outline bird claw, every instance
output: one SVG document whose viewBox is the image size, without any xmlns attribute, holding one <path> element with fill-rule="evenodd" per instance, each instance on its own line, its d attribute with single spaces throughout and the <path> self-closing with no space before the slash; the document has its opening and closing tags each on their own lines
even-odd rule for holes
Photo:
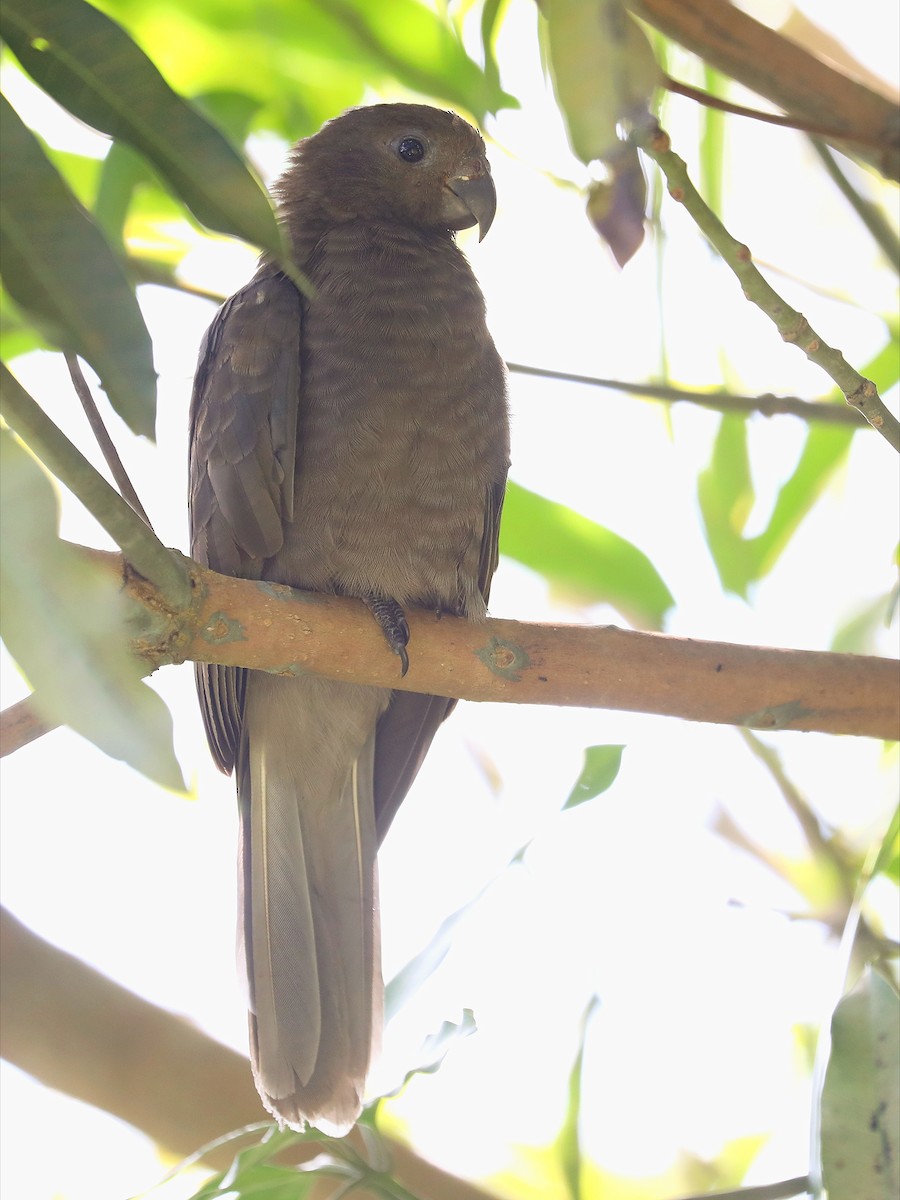
<svg viewBox="0 0 900 1200">
<path fill-rule="evenodd" d="M 377 621 L 392 651 L 401 659 L 401 678 L 407 674 L 409 666 L 408 654 L 406 649 L 409 639 L 409 629 L 403 609 L 398 602 L 390 598 L 374 597 L 366 597 L 365 603 Z"/>
</svg>

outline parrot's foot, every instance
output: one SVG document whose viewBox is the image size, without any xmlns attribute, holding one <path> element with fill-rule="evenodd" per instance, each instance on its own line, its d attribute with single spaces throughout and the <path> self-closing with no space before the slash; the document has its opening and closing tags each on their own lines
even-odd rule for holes
<svg viewBox="0 0 900 1200">
<path fill-rule="evenodd" d="M 378 623 L 391 649 L 399 656 L 401 663 L 401 677 L 407 674 L 409 663 L 406 647 L 409 640 L 409 629 L 404 612 L 400 604 L 393 599 L 380 597 L 365 597 L 365 602 Z"/>
</svg>

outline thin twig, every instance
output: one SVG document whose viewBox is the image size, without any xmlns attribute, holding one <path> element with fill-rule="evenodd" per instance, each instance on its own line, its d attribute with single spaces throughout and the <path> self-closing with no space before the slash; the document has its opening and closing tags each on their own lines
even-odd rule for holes
<svg viewBox="0 0 900 1200">
<path fill-rule="evenodd" d="M 842 142 L 854 144 L 860 157 L 894 180 L 900 179 L 900 130 L 895 103 L 831 66 L 796 41 L 763 24 L 728 0 L 626 0 L 627 7 L 662 33 L 694 52 L 704 61 L 770 101 L 782 111 L 805 122 L 838 127 Z"/>
<path fill-rule="evenodd" d="M 45 720 L 36 710 L 33 694 L 9 706 L 0 713 L 0 758 L 10 754 L 41 737 L 59 726 L 59 722 Z"/>
<path fill-rule="evenodd" d="M 740 728 L 739 733 L 755 757 L 765 766 L 779 790 L 785 802 L 800 826 L 808 846 L 813 856 L 826 861 L 834 868 L 840 880 L 845 902 L 848 906 L 852 902 L 857 871 L 853 871 L 853 879 L 848 878 L 848 870 L 852 869 L 832 840 L 825 836 L 819 820 L 786 772 L 778 753 L 749 730 Z"/>
<path fill-rule="evenodd" d="M 808 1175 L 771 1184 L 745 1188 L 724 1192 L 699 1194 L 694 1196 L 681 1198 L 681 1200 L 790 1200 L 790 1198 L 808 1194 L 813 1189 Z"/>
<path fill-rule="evenodd" d="M 857 409 L 825 401 L 807 401 L 797 397 L 784 397 L 772 395 L 742 396 L 720 391 L 703 392 L 663 385 L 608 379 L 507 362 L 509 372 L 541 378 L 585 384 L 673 403 L 689 403 L 715 411 L 758 413 L 767 417 L 775 415 L 794 415 L 804 420 L 867 427 L 866 419 Z M 133 272 L 145 282 L 150 282 L 221 303 L 226 297 L 222 294 L 197 288 L 179 281 L 171 270 L 163 265 L 133 257 L 128 260 Z"/>
<path fill-rule="evenodd" d="M 511 373 L 589 385 L 676 404 L 683 402 L 718 411 L 762 414 L 767 417 L 784 414 L 796 416 L 806 420 L 868 427 L 865 418 L 857 409 L 836 403 L 821 401 L 807 401 L 797 397 L 771 395 L 745 396 L 719 391 L 703 392 L 666 385 L 642 383 L 589 376 L 507 362 L 506 366 Z"/>
<path fill-rule="evenodd" d="M 190 602 L 190 578 L 180 559 L 166 548 L 147 525 L 51 420 L 5 366 L 0 363 L 0 411 L 9 425 L 59 480 L 66 485 L 87 508 L 121 549 L 126 559 L 139 574 L 156 585 L 165 603 L 177 608 Z"/>
<path fill-rule="evenodd" d="M 843 195 L 851 205 L 891 265 L 896 270 L 900 270 L 900 238 L 890 226 L 879 208 L 874 204 L 860 195 L 842 171 L 830 149 L 818 138 L 810 138 L 812 145 L 829 175 Z"/>
<path fill-rule="evenodd" d="M 733 115 L 745 117 L 773 125 L 832 139 L 839 139 L 845 135 L 840 130 L 830 126 L 805 121 L 799 118 L 773 113 L 769 113 L 732 102 L 668 76 L 663 76 L 663 85 L 668 91 L 681 95 L 705 106 Z M 856 139 L 862 144 L 881 146 L 881 140 L 875 141 L 861 136 Z"/>
<path fill-rule="evenodd" d="M 737 241 L 705 203 L 690 180 L 684 161 L 672 151 L 668 135 L 657 126 L 640 126 L 632 131 L 632 140 L 656 162 L 665 175 L 670 196 L 685 207 L 698 226 L 738 278 L 748 300 L 757 305 L 774 322 L 784 341 L 796 343 L 809 359 L 819 365 L 841 389 L 849 404 L 859 409 L 870 423 L 896 450 L 900 451 L 900 422 L 884 405 L 873 382 L 863 377 L 846 361 L 841 353 L 823 341 L 802 314 L 791 308 L 769 284 L 754 265 L 748 247 Z"/>
<path fill-rule="evenodd" d="M 64 356 L 74 388 L 82 405 L 91 428 L 122 496 L 152 530 L 152 525 L 122 463 L 115 446 L 104 424 L 82 372 L 76 355 L 67 352 Z"/>
</svg>

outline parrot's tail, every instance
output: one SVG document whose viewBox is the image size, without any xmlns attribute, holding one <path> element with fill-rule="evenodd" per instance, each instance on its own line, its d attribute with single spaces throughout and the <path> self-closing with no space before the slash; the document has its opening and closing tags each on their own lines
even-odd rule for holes
<svg viewBox="0 0 900 1200">
<path fill-rule="evenodd" d="M 265 1107 L 281 1122 L 302 1130 L 308 1122 L 339 1137 L 348 1131 L 359 1115 L 375 1038 L 380 1038 L 383 994 L 380 963 L 373 786 L 374 729 L 390 693 L 308 677 L 286 678 L 250 673 L 238 778 L 241 813 L 241 920 L 244 961 L 249 986 L 251 1057 L 256 1084 Z"/>
</svg>

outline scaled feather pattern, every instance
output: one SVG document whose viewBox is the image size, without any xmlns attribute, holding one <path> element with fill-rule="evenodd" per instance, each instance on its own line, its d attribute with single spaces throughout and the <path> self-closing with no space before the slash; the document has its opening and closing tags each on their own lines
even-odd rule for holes
<svg viewBox="0 0 900 1200">
<path fill-rule="evenodd" d="M 457 115 L 421 105 L 393 104 L 351 109 L 297 145 L 275 192 L 296 263 L 314 285 L 314 298 L 303 296 L 273 261 L 263 259 L 254 279 L 220 308 L 202 344 L 191 407 L 190 504 L 192 551 L 197 560 L 220 572 L 366 600 L 405 662 L 403 605 L 415 605 L 482 620 L 494 569 L 509 450 L 505 371 L 486 326 L 483 297 L 454 232 L 477 225 L 483 237 L 493 219 L 496 201 L 483 140 Z M 217 765 L 236 774 L 240 817 L 241 942 L 250 1002 L 250 1046 L 254 1077 L 264 1105 L 282 1124 L 343 1134 L 358 1118 L 382 1018 L 376 852 L 453 700 L 386 689 L 198 664 L 198 689 L 209 742 Z"/>
</svg>

